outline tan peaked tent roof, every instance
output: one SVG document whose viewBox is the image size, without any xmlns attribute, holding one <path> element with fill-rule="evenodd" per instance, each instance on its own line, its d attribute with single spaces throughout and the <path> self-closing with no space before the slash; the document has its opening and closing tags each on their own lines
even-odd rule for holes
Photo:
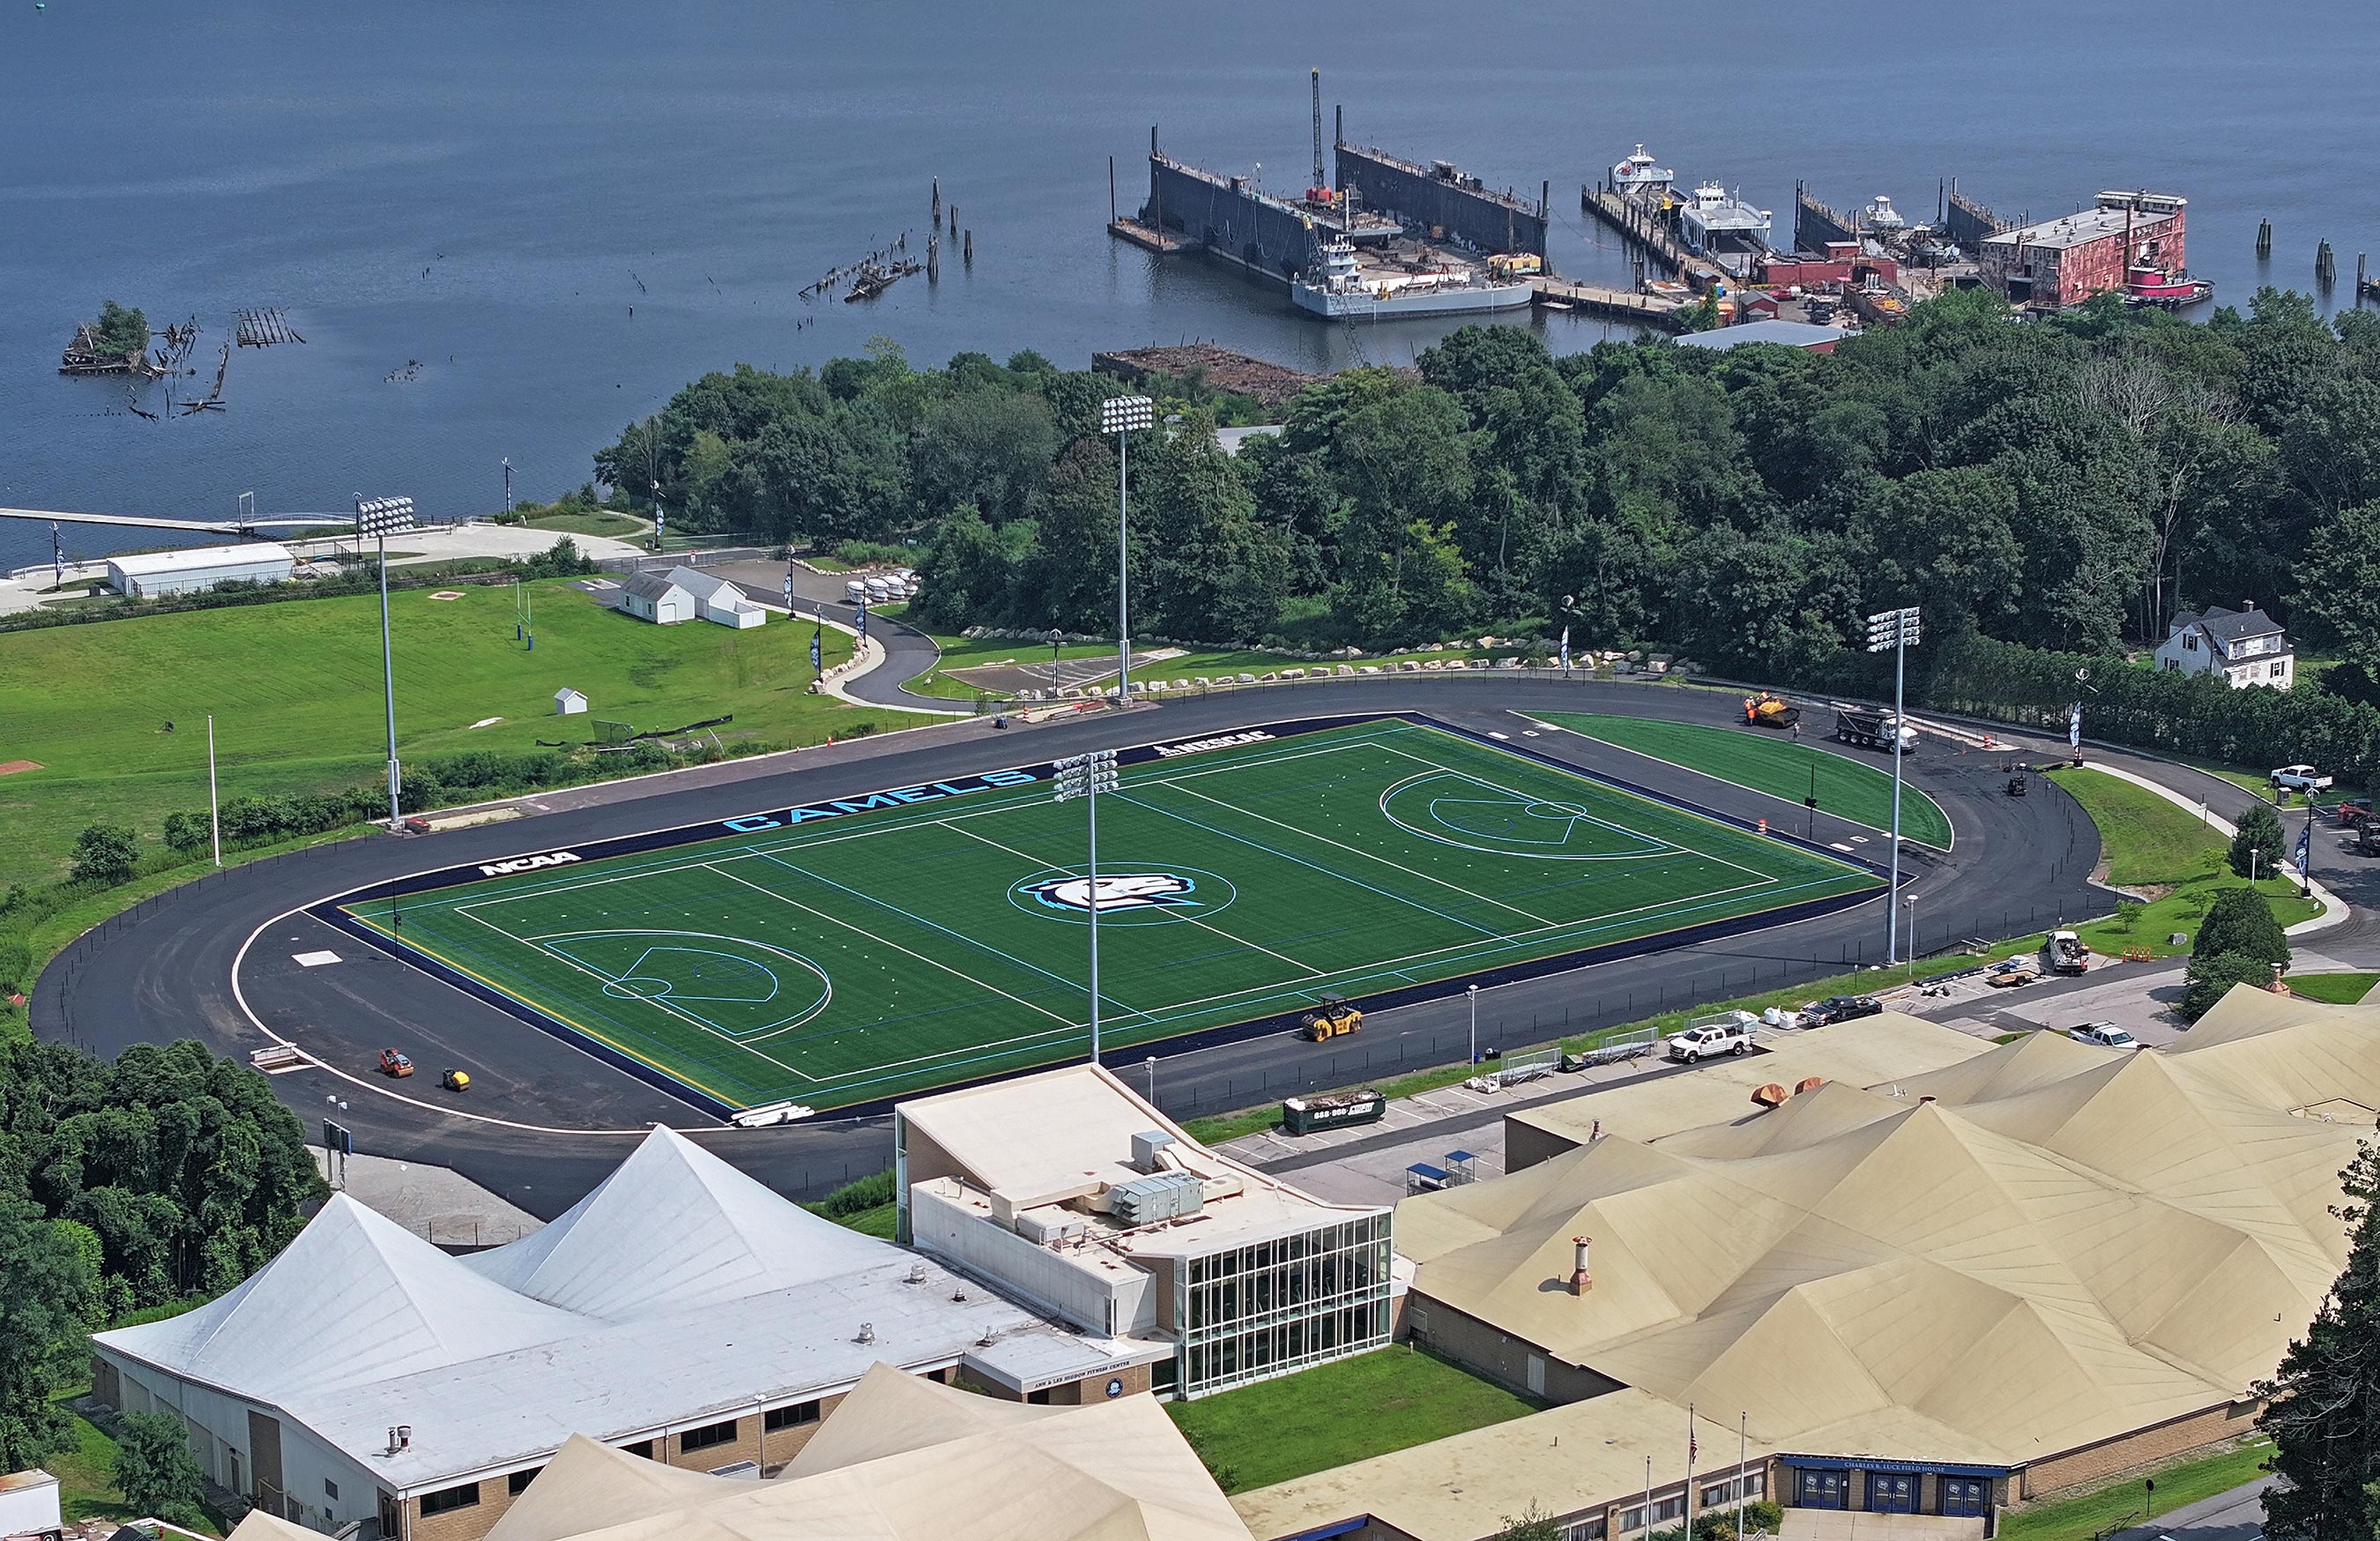
<svg viewBox="0 0 2380 1541">
<path fill-rule="evenodd" d="M 1077 1407 L 1024 1405 L 979 1397 L 879 1365 L 868 1373 L 792 1463 L 774 1480 L 759 1482 L 680 1471 L 582 1438 L 573 1438 L 489 1532 L 489 1541 L 647 1541 L 690 1536 L 710 1541 L 1247 1541 L 1247 1531 L 1160 1406 L 1146 1395 Z M 278 1541 L 277 1533 L 241 1529 L 234 1541 Z"/>
<path fill-rule="evenodd" d="M 2360 1130 L 2298 1112 L 2316 1101 L 2380 1101 L 2380 1010 L 2313 1006 L 2240 990 L 2172 1053 L 2101 1050 L 2041 1034 L 1877 1088 L 1829 1084 L 1777 1110 L 1643 1143 L 1614 1135 L 1502 1178 L 1406 1201 L 1397 1217 L 1400 1249 L 1420 1262 L 1415 1291 L 1614 1379 L 1681 1403 L 1748 1408 L 1754 1435 L 1777 1446 L 2015 1464 L 2233 1400 L 2273 1366 L 2321 1302 L 2346 1256 L 2342 1228 L 2328 1212 Z M 1592 1236 L 1594 1288 L 1583 1301 L 1561 1290 L 1575 1235 Z"/>
</svg>

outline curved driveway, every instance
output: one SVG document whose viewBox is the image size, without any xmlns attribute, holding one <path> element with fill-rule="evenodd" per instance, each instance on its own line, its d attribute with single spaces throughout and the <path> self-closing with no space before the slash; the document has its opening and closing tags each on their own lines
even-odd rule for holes
<svg viewBox="0 0 2380 1541">
<path fill-rule="evenodd" d="M 326 1110 L 354 1130 L 359 1150 L 452 1164 L 524 1208 L 549 1217 L 574 1201 L 622 1156 L 626 1137 L 659 1121 L 699 1131 L 708 1145 L 783 1191 L 806 1195 L 882 1168 L 888 1152 L 881 1123 L 828 1121 L 770 1132 L 720 1129 L 677 1100 L 299 913 L 319 897 L 426 868 L 553 848 L 632 830 L 662 828 L 1105 746 L 1189 737 L 1267 721 L 1342 713 L 1417 711 L 1592 769 L 1641 778 L 1646 763 L 1621 749 L 1539 727 L 1523 713 L 1567 709 L 1727 723 L 1738 713 L 1734 693 L 1482 673 L 1458 677 L 1403 675 L 1239 690 L 997 731 L 981 719 L 617 784 L 540 795 L 529 819 L 407 840 L 376 835 L 233 868 L 152 901 L 78 940 L 44 972 L 33 1000 L 34 1030 L 110 1056 L 131 1043 L 195 1036 L 237 1056 L 265 1044 L 249 1013 L 332 1065 L 276 1077 L 275 1087 L 315 1134 Z M 1959 835 L 1950 854 L 1909 848 L 1919 938 L 1925 951 L 1969 935 L 1999 936 L 2107 909 L 2112 896 L 2086 881 L 2098 855 L 2095 831 L 2064 794 L 2006 798 L 1999 755 L 1930 745 L 1909 763 L 1912 780 L 1948 807 Z M 1883 912 L 1874 902 L 1809 921 L 1483 991 L 1480 1045 L 1516 1047 L 1684 1004 L 1787 986 L 1881 956 Z M 1279 1034 L 1159 1058 L 1131 1049 L 1118 1066 L 1135 1081 L 1149 1074 L 1168 1113 L 1187 1117 L 1462 1059 L 1469 1028 L 1461 995 L 1374 1014 L 1360 1037 L 1327 1050 Z M 1684 771 L 1668 771 L 1662 783 L 1707 807 L 1800 830 L 1804 809 Z M 2095 752 L 2234 814 L 2252 798 L 2228 783 L 2138 755 Z M 388 1084 L 368 1070 L 381 1043 L 403 1045 L 430 1074 Z M 2316 869 L 2361 908 L 2368 884 L 2318 837 Z M 474 1071 L 468 1103 L 435 1089 L 434 1071 L 453 1063 Z M 2325 952 L 2371 941 L 2361 916 L 2323 937 Z M 1809 832 L 1828 843 L 1872 833 L 1819 814 Z M 339 964 L 304 968 L 296 953 L 336 951 Z M 2044 758 L 2064 747 L 2017 734 Z"/>
</svg>

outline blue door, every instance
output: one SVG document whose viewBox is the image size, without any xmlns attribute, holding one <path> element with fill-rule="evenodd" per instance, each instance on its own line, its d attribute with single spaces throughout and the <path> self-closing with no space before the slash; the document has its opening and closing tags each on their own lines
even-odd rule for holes
<svg viewBox="0 0 2380 1541">
<path fill-rule="evenodd" d="M 1866 1507 L 1870 1511 L 1884 1513 L 1914 1513 L 1917 1478 L 1912 1473 L 1869 1473 L 1868 1476 Z"/>
<path fill-rule="evenodd" d="M 1989 1483 L 1985 1480 L 1945 1476 L 1939 1479 L 1940 1512 L 1946 1516 L 1978 1517 L 1984 1515 L 1989 1501 Z"/>
<path fill-rule="evenodd" d="M 1847 1508 L 1849 1474 L 1845 1469 L 1798 1469 L 1796 1500 L 1800 1506 L 1816 1509 L 1841 1510 Z"/>
</svg>

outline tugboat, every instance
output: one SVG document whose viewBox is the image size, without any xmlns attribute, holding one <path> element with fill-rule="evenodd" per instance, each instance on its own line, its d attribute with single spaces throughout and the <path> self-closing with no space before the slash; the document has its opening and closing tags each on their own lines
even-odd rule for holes
<svg viewBox="0 0 2380 1541">
<path fill-rule="evenodd" d="M 2169 272 L 2156 265 L 2136 263 L 2128 268 L 2122 297 L 2127 304 L 2174 310 L 2210 299 L 2214 288 L 2211 282 L 2191 276 L 2186 273 Z"/>
<path fill-rule="evenodd" d="M 1675 176 L 1673 170 L 1659 167 L 1642 143 L 1638 143 L 1633 152 L 1611 167 L 1611 186 L 1623 197 L 1661 207 L 1674 186 Z"/>
</svg>

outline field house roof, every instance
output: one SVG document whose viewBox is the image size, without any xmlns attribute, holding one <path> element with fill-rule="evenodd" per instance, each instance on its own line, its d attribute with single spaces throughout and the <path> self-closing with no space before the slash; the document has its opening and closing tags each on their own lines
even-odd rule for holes
<svg viewBox="0 0 2380 1541">
<path fill-rule="evenodd" d="M 231 1293 L 175 1318 L 95 1335 L 102 1350 L 282 1411 L 400 1490 L 413 1490 L 540 1461 L 575 1433 L 630 1441 L 666 1428 L 843 1390 L 880 1360 L 918 1369 L 965 1362 L 996 1379 L 1009 1360 L 1095 1374 L 1114 1359 L 1106 1346 L 1066 1331 L 912 1254 L 811 1215 L 669 1129 L 660 1128 L 595 1190 L 550 1227 L 464 1261 L 342 1195 L 335 1195 L 285 1251 Z M 387 1453 L 386 1428 L 410 1423 L 411 1448 Z"/>
<path fill-rule="evenodd" d="M 684 593 L 685 589 L 669 576 L 653 573 L 639 573 L 627 578 L 622 585 L 622 595 L 654 601 L 663 599 L 673 590 Z"/>
<path fill-rule="evenodd" d="M 1073 1407 L 1007 1403 L 935 1384 L 879 1365 L 871 1369 L 781 1474 L 762 1482 L 676 1470 L 586 1439 L 573 1438 L 490 1531 L 489 1541 L 645 1541 L 694 1536 L 710 1541 L 1247 1541 L 1248 1532 L 1160 1405 L 1147 1395 Z M 297 1541 L 316 1534 L 259 1513 L 234 1532 L 234 1541 Z"/>
<path fill-rule="evenodd" d="M 2172 1051 L 2103 1050 L 2041 1032 L 1888 1085 L 1831 1082 L 1779 1107 L 1648 1138 L 1621 1131 L 1502 1178 L 1407 1200 L 1398 1211 L 1399 1247 L 1420 1264 L 1414 1292 L 1669 1401 L 1749 1412 L 1753 1436 L 1784 1448 L 2015 1465 L 2238 1399 L 2272 1369 L 2327 1292 L 2346 1256 L 2338 1180 L 2380 1098 L 2380 1009 L 2313 1005 L 2237 989 Z M 1582 1299 L 1560 1290 L 1576 1236 L 1593 1237 L 1593 1289 Z"/>
</svg>

